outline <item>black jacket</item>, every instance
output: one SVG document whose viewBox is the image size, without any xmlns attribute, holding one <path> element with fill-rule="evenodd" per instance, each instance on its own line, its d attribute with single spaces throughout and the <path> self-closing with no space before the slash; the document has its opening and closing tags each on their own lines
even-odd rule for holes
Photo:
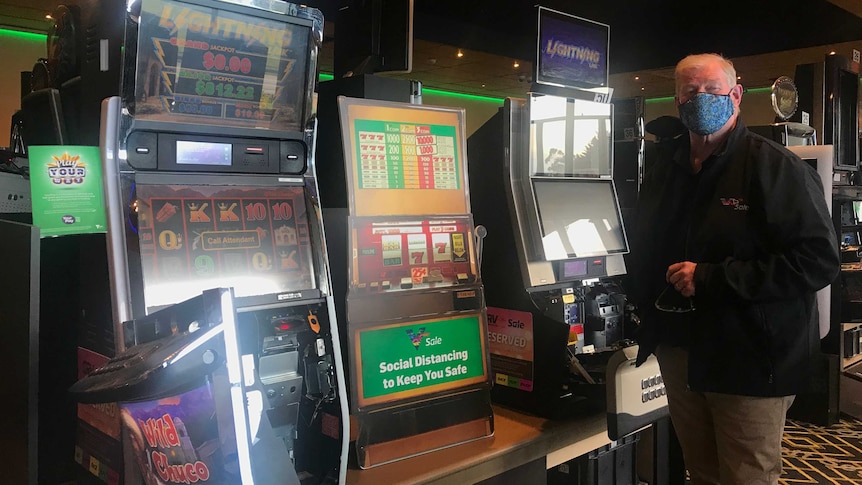
<svg viewBox="0 0 862 485">
<path fill-rule="evenodd" d="M 689 385 L 692 390 L 756 396 L 776 396 L 796 394 L 806 389 L 812 355 L 819 347 L 815 292 L 834 281 L 840 269 L 838 244 L 820 180 L 814 169 L 782 146 L 753 133 L 739 120 L 723 149 L 705 161 L 699 175 L 692 174 L 689 163 L 690 141 L 685 135 L 664 151 L 645 178 L 639 197 L 632 248 L 629 256 L 631 295 L 640 310 L 639 361 L 644 361 L 662 339 L 662 328 L 680 316 L 656 311 L 654 301 L 665 285 L 666 262 L 655 256 L 678 240 L 666 240 L 665 234 L 683 235 L 684 260 L 695 262 L 695 311 L 684 315 L 689 349 Z M 671 226 L 668 210 L 685 212 L 688 228 Z M 682 201 L 680 193 L 690 194 Z"/>
</svg>

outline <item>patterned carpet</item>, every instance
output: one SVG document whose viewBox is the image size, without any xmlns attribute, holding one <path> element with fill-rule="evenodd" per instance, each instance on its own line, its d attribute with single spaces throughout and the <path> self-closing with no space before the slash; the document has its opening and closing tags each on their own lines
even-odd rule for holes
<svg viewBox="0 0 862 485">
<path fill-rule="evenodd" d="M 862 421 L 844 416 L 838 424 L 828 427 L 824 427 L 788 420 L 783 440 L 783 472 L 780 485 L 815 484 L 862 485 Z"/>
</svg>

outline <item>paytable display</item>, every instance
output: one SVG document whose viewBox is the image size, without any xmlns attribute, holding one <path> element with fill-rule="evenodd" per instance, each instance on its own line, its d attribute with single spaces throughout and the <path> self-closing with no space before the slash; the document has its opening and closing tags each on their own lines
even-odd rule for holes
<svg viewBox="0 0 862 485">
<path fill-rule="evenodd" d="M 464 167 L 463 113 L 451 110 L 417 109 L 408 105 L 371 106 L 354 103 L 345 103 L 345 149 L 353 216 L 415 215 L 430 214 L 464 214 L 469 212 L 469 197 Z"/>
<path fill-rule="evenodd" d="M 456 153 L 454 126 L 422 125 L 371 120 L 356 120 L 355 127 L 359 150 L 357 172 L 360 188 L 393 189 L 429 189 L 458 190 L 460 186 L 459 174 L 460 170 Z"/>
</svg>

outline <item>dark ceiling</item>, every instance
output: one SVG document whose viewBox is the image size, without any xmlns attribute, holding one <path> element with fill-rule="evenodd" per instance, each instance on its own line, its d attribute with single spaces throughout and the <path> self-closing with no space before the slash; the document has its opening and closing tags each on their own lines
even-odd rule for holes
<svg viewBox="0 0 862 485">
<path fill-rule="evenodd" d="M 684 55 L 699 52 L 719 52 L 730 58 L 852 41 L 862 39 L 862 18 L 826 0 L 753 0 L 718 2 L 667 0 L 604 0 L 582 1 L 544 0 L 543 6 L 610 25 L 610 74 L 673 66 Z M 533 2 L 514 0 L 414 0 L 414 34 L 416 38 L 516 59 L 532 60 L 535 49 L 536 9 Z M 363 2 L 368 0 L 321 0 L 309 2 L 323 11 L 325 19 L 334 19 L 339 4 L 344 1 Z"/>
</svg>

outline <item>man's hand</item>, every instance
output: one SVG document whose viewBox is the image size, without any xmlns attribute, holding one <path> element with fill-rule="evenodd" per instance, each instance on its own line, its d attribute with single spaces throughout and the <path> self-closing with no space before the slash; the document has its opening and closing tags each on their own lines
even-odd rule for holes
<svg viewBox="0 0 862 485">
<path fill-rule="evenodd" d="M 673 285 L 676 290 L 682 295 L 689 298 L 695 294 L 695 290 L 694 275 L 697 264 L 689 261 L 685 261 L 670 265 L 667 270 L 666 275 L 667 282 Z"/>
</svg>

